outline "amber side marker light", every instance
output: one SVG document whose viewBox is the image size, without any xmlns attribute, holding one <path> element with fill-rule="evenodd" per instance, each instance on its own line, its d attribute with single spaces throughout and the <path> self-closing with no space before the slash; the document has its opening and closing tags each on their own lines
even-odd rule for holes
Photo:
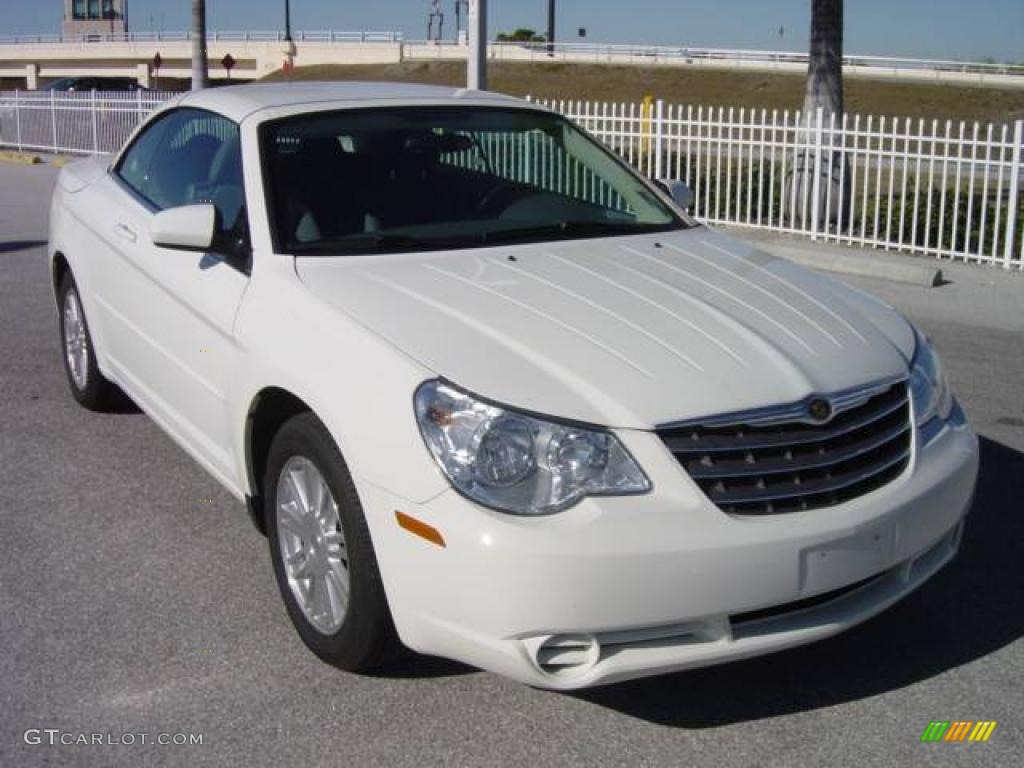
<svg viewBox="0 0 1024 768">
<path fill-rule="evenodd" d="M 396 510 L 395 513 L 396 519 L 400 527 L 440 547 L 445 548 L 446 544 L 444 538 L 438 530 L 422 521 Z"/>
</svg>

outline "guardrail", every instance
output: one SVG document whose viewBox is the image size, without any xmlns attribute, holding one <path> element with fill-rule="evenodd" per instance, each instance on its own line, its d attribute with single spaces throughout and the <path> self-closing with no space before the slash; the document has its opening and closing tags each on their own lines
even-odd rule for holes
<svg viewBox="0 0 1024 768">
<path fill-rule="evenodd" d="M 844 115 L 839 118 L 776 110 L 673 105 L 649 100 L 627 104 L 575 101 L 538 102 L 576 121 L 645 175 L 683 180 L 694 192 L 693 215 L 704 221 L 807 235 L 813 239 L 1024 269 L 1024 119 L 1008 124 L 913 120 L 869 115 Z M 130 93 L 0 93 L 0 146 L 44 152 L 85 154 L 116 151 L 144 117 L 173 93 L 141 92 Z M 540 142 L 529 158 L 529 181 L 551 190 L 572 182 L 572 170 L 560 167 L 555 144 Z"/>
<path fill-rule="evenodd" d="M 561 43 L 550 46 L 545 43 L 495 42 L 489 44 L 489 58 L 493 61 L 543 62 L 548 61 L 646 66 L 702 67 L 759 71 L 805 72 L 808 64 L 808 53 L 787 51 L 737 50 L 693 47 L 576 43 Z M 844 71 L 849 76 L 855 76 L 1011 87 L 1024 87 L 1024 64 L 851 55 L 844 56 Z M 403 44 L 404 57 L 411 59 L 434 60 L 460 60 L 466 57 L 466 47 L 449 41 L 442 42 L 405 40 Z"/>
<path fill-rule="evenodd" d="M 69 36 L 54 34 L 0 36 L 0 44 L 58 44 L 69 43 L 187 41 L 192 39 L 191 31 L 154 31 L 150 32 L 133 32 L 122 34 L 86 34 Z M 298 42 L 353 42 L 396 43 L 402 41 L 402 33 L 392 31 L 346 31 L 314 30 L 292 32 L 292 39 Z M 265 42 L 284 41 L 285 37 L 283 31 L 210 31 L 207 35 L 208 41 L 260 41 Z"/>
<path fill-rule="evenodd" d="M 499 49 L 506 47 L 528 50 L 535 58 L 566 56 L 592 58 L 597 61 L 627 58 L 634 60 L 679 60 L 695 62 L 739 63 L 755 63 L 769 65 L 786 64 L 807 65 L 809 56 L 806 52 L 726 49 L 683 46 L 655 46 L 622 44 L 558 43 L 552 46 L 542 42 L 534 43 L 501 42 L 490 44 Z M 843 66 L 894 70 L 922 70 L 930 72 L 951 72 L 1024 76 L 1024 64 L 856 55 L 847 55 L 843 57 Z"/>
</svg>

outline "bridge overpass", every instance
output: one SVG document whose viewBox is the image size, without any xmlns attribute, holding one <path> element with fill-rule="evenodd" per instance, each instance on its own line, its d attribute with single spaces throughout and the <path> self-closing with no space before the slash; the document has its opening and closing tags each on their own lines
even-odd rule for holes
<svg viewBox="0 0 1024 768">
<path fill-rule="evenodd" d="M 188 32 L 66 38 L 56 35 L 0 37 L 0 78 L 33 91 L 54 78 L 73 76 L 134 76 L 143 86 L 154 87 L 157 77 L 189 79 L 191 46 Z M 280 32 L 214 32 L 207 36 L 211 78 L 226 78 L 228 73 L 220 62 L 228 53 L 235 62 L 230 75 L 235 80 L 257 79 L 281 67 L 291 51 L 295 66 L 323 64 L 384 64 L 404 61 L 465 60 L 469 46 L 450 42 L 406 41 L 396 32 L 346 32 L 318 31 L 295 33 L 293 43 L 285 42 Z M 616 45 L 581 43 L 557 44 L 551 51 L 546 44 L 490 43 L 489 56 L 492 61 L 601 63 L 646 66 L 694 67 L 799 73 L 807 71 L 807 54 L 791 52 L 694 48 L 683 46 Z M 1024 88 L 1024 65 L 849 55 L 844 58 L 845 76 L 955 84 Z M 157 53 L 162 61 L 158 72 L 152 64 Z"/>
<path fill-rule="evenodd" d="M 154 87 L 159 77 L 187 79 L 191 77 L 191 41 L 188 33 L 162 33 L 158 34 L 131 34 L 112 39 L 101 36 L 68 40 L 59 36 L 9 37 L 0 39 L 0 78 L 21 80 L 27 90 L 35 90 L 55 78 L 78 76 L 136 77 L 142 86 Z M 399 34 L 386 32 L 345 32 L 299 33 L 291 45 L 278 33 L 238 32 L 208 34 L 209 73 L 212 78 L 226 78 L 229 74 L 221 62 L 229 53 L 234 63 L 229 75 L 232 79 L 253 80 L 281 68 L 291 50 L 296 66 L 330 63 L 370 64 L 396 63 L 402 59 L 402 42 Z M 161 65 L 158 71 L 153 64 L 158 53 Z"/>
</svg>

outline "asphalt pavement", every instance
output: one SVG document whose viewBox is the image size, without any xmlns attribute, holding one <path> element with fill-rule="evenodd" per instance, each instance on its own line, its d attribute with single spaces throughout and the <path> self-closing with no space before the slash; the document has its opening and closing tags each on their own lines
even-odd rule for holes
<svg viewBox="0 0 1024 768">
<path fill-rule="evenodd" d="M 1024 750 L 1024 287 L 1024 276 L 970 265 L 943 269 L 950 283 L 937 289 L 846 277 L 917 319 L 938 345 L 957 393 L 981 436 L 983 470 L 960 556 L 922 589 L 881 616 L 837 638 L 759 659 L 568 695 L 536 690 L 478 670 L 436 659 L 415 658 L 385 677 L 358 677 L 326 666 L 305 649 L 291 627 L 274 583 L 265 541 L 251 526 L 243 509 L 147 418 L 128 404 L 111 414 L 91 414 L 74 405 L 61 368 L 55 313 L 45 262 L 46 218 L 54 168 L 0 165 L 0 765 L 209 766 L 651 765 L 768 766 L 1018 765 Z M 999 723 L 985 744 L 920 743 L 921 734 L 931 720 L 993 720 Z M 202 744 L 142 744 L 164 734 L 201 735 Z M 59 744 L 81 736 L 126 744 Z"/>
</svg>

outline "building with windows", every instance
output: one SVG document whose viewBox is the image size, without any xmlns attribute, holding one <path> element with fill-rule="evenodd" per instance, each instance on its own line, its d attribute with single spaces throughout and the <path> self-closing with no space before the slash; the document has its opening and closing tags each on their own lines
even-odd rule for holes
<svg viewBox="0 0 1024 768">
<path fill-rule="evenodd" d="M 64 0 L 63 36 L 67 39 L 90 38 L 90 37 L 105 38 L 123 36 L 127 30 L 125 8 L 127 0 Z"/>
</svg>

